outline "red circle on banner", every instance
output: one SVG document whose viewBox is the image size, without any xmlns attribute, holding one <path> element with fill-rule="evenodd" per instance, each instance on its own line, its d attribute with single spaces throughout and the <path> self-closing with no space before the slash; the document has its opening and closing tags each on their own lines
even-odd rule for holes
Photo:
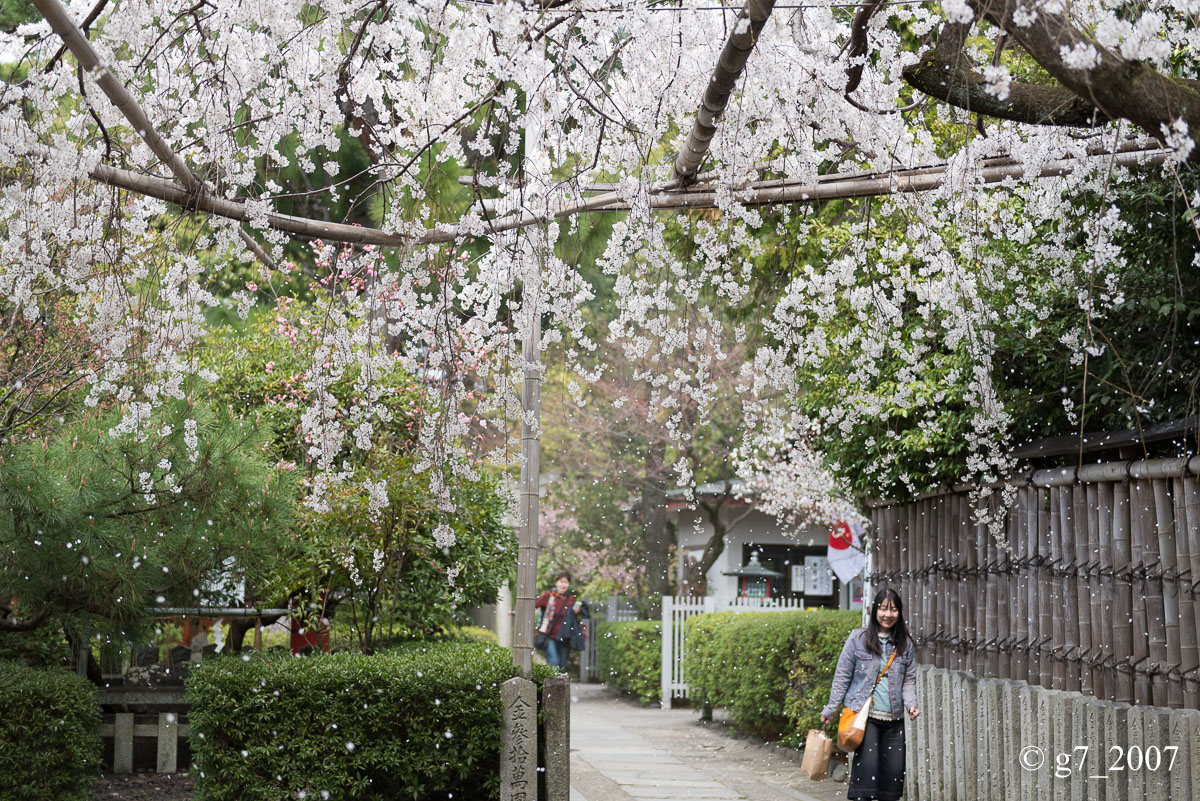
<svg viewBox="0 0 1200 801">
<path fill-rule="evenodd" d="M 853 533 L 849 525 L 844 521 L 840 521 L 833 526 L 830 532 L 829 543 L 829 547 L 838 550 L 844 550 L 849 548 L 853 542 Z"/>
</svg>

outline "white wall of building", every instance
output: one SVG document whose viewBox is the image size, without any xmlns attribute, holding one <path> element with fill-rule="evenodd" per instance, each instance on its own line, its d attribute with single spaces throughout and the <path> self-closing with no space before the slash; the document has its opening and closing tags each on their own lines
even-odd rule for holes
<svg viewBox="0 0 1200 801">
<path fill-rule="evenodd" d="M 726 503 L 720 513 L 727 526 L 724 551 L 707 574 L 708 594 L 724 600 L 738 595 L 738 578 L 721 574 L 742 567 L 743 546 L 747 544 L 809 546 L 825 546 L 829 540 L 828 528 L 811 526 L 801 531 L 785 533 L 774 517 L 744 504 L 734 505 Z M 705 513 L 699 509 L 680 508 L 671 512 L 676 518 L 678 544 L 681 550 L 696 559 L 700 558 L 713 530 Z M 678 578 L 682 579 L 682 565 Z"/>
</svg>

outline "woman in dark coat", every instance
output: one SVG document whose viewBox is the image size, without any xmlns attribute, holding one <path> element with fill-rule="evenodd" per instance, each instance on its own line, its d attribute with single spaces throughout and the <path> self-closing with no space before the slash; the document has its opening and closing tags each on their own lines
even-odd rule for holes
<svg viewBox="0 0 1200 801">
<path fill-rule="evenodd" d="M 885 587 L 874 596 L 868 625 L 851 632 L 843 648 L 837 666 L 828 705 L 822 710 L 821 721 L 827 723 L 839 719 L 843 706 L 858 711 L 870 698 L 872 702 L 862 743 L 855 753 L 846 799 L 877 799 L 881 801 L 897 801 L 903 794 L 905 774 L 905 737 L 903 716 L 906 709 L 911 721 L 917 717 L 915 650 L 905 625 L 901 601 L 896 591 Z M 894 653 L 895 657 L 885 674 L 875 682 Z"/>
<path fill-rule="evenodd" d="M 543 610 L 537 629 L 535 640 L 537 647 L 545 650 L 547 663 L 565 673 L 567 662 L 571 649 L 582 650 L 582 643 L 587 637 L 586 624 L 582 622 L 588 615 L 587 605 L 570 592 L 571 574 L 566 571 L 561 571 L 556 575 L 555 588 L 544 592 L 535 602 L 535 607 Z"/>
</svg>

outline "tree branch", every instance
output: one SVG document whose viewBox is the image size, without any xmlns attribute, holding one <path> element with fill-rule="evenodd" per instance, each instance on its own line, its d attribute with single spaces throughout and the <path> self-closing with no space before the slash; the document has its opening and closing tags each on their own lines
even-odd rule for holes
<svg viewBox="0 0 1200 801">
<path fill-rule="evenodd" d="M 49 614 L 47 610 L 40 610 L 34 617 L 24 620 L 16 620 L 6 615 L 3 619 L 0 619 L 0 631 L 13 632 L 20 632 L 33 630 L 40 626 L 47 618 Z"/>
<path fill-rule="evenodd" d="M 936 46 L 924 53 L 920 61 L 905 68 L 902 76 L 914 88 L 953 106 L 989 117 L 1036 125 L 1079 127 L 1093 127 L 1108 121 L 1094 104 L 1067 88 L 1015 81 L 1010 82 L 1008 98 L 1002 100 L 987 91 L 984 76 L 974 69 L 963 48 L 971 24 L 946 23 L 939 33 Z"/>
<path fill-rule="evenodd" d="M 1184 121 L 1192 135 L 1200 134 L 1200 83 L 1164 75 L 1148 64 L 1123 58 L 1119 53 L 1101 46 L 1078 30 L 1066 16 L 1037 8 L 1035 20 L 1024 25 L 1017 24 L 1013 18 L 1020 5 L 1018 0 L 971 0 L 972 6 L 980 16 L 1006 31 L 1049 74 L 1078 97 L 1092 103 L 1103 117 L 1110 120 L 1127 119 L 1152 136 L 1163 139 L 1164 128 L 1170 128 L 1178 120 Z M 1067 53 L 1095 53 L 1094 63 L 1087 67 L 1066 63 Z M 1189 160 L 1200 161 L 1200 148 L 1193 147 Z"/>
<path fill-rule="evenodd" d="M 182 158 L 174 152 L 154 127 L 147 115 L 124 85 L 104 66 L 87 38 L 75 24 L 69 13 L 58 0 L 31 0 L 77 60 L 80 68 L 95 76 L 97 83 L 113 105 L 120 111 L 151 150 L 171 171 L 189 192 L 199 197 L 212 194 L 205 183 L 194 175 Z M 272 270 L 276 267 L 275 262 L 247 232 L 239 227 L 238 232 L 244 244 L 264 264 Z"/>
</svg>

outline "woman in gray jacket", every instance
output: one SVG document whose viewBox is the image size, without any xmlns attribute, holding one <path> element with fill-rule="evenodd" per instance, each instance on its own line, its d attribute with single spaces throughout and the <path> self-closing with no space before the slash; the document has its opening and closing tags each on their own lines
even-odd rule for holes
<svg viewBox="0 0 1200 801">
<path fill-rule="evenodd" d="M 847 799 L 877 799 L 881 801 L 897 801 L 903 794 L 905 771 L 905 741 L 903 715 L 906 709 L 910 720 L 918 717 L 915 683 L 915 651 L 904 622 L 901 600 L 895 590 L 884 588 L 874 596 L 868 626 L 851 631 L 839 657 L 829 700 L 821 715 L 823 724 L 837 720 L 843 707 L 860 710 L 869 698 L 873 699 L 863 740 L 854 757 Z M 875 683 L 894 652 L 895 658 L 885 674 Z"/>
</svg>

